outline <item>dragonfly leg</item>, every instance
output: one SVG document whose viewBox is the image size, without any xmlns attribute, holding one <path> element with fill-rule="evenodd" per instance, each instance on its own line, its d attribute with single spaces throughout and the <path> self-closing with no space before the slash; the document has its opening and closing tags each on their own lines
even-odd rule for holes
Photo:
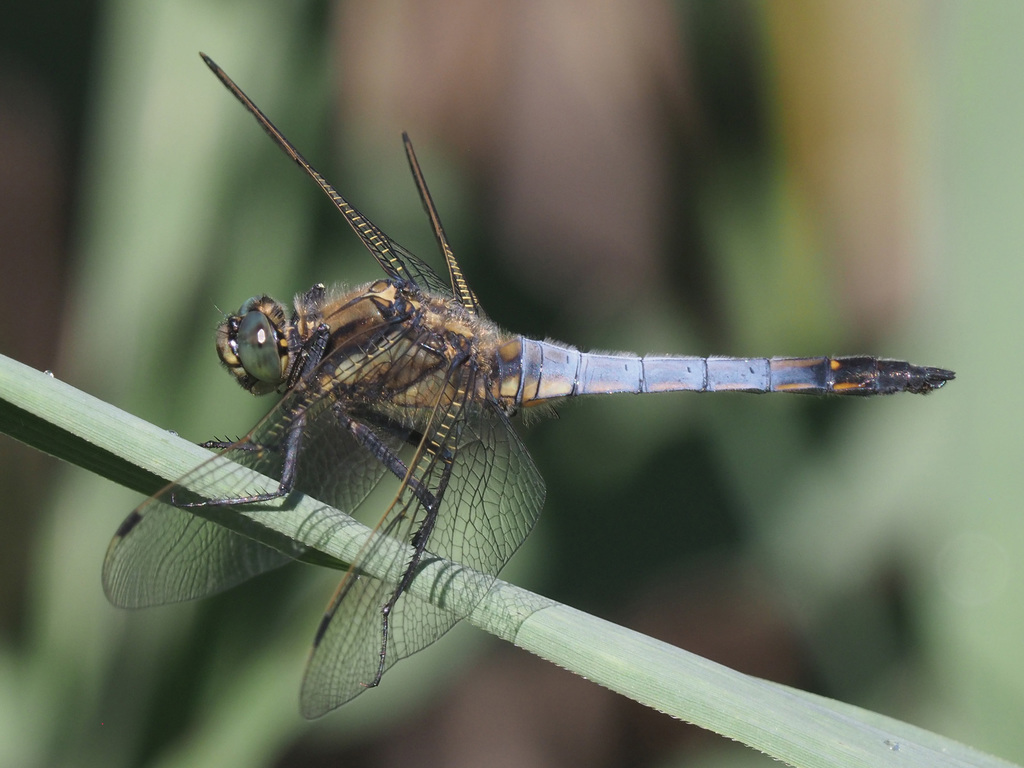
<svg viewBox="0 0 1024 768">
<path fill-rule="evenodd" d="M 335 407 L 339 422 L 396 477 L 406 482 L 409 489 L 426 512 L 424 520 L 410 541 L 415 551 L 398 584 L 381 610 L 381 645 L 378 668 L 373 680 L 362 685 L 366 687 L 377 687 L 385 669 L 390 626 L 390 615 L 402 594 L 407 590 L 421 563 L 426 544 L 435 524 L 443 495 L 450 479 L 454 458 L 448 454 L 444 459 L 444 468 L 436 493 L 432 493 L 415 477 L 409 476 L 407 465 L 367 426 L 354 420 L 340 407 Z M 398 515 L 387 528 L 396 524 L 404 516 Z"/>
<path fill-rule="evenodd" d="M 213 506 L 229 506 L 262 503 L 286 496 L 292 492 L 297 472 L 298 458 L 305 421 L 305 412 L 295 418 L 294 422 L 289 426 L 284 445 L 284 457 L 281 477 L 276 490 L 243 496 L 204 500 L 195 502 L 177 502 L 172 494 L 169 501 L 173 506 L 186 509 Z M 244 443 L 240 445 L 229 445 L 242 450 L 268 450 L 261 446 L 247 447 L 251 444 Z"/>
<path fill-rule="evenodd" d="M 372 682 L 366 687 L 377 687 L 385 671 L 390 625 L 390 616 L 398 600 L 408 588 L 421 564 L 426 545 L 437 519 L 441 500 L 450 478 L 453 465 L 452 456 L 446 458 L 434 505 L 426 507 L 426 516 L 410 542 L 414 549 L 414 553 L 399 583 L 381 610 L 381 645 L 378 669 Z"/>
<path fill-rule="evenodd" d="M 350 432 L 360 445 L 364 447 L 400 481 L 405 480 L 408 473 L 408 468 L 398 455 L 378 437 L 376 433 L 366 425 L 353 419 L 339 406 L 335 406 L 336 414 L 342 427 Z M 419 502 L 427 509 L 438 505 L 438 501 L 432 493 L 415 477 L 409 477 L 407 483 L 408 487 Z"/>
<path fill-rule="evenodd" d="M 290 388 L 308 380 L 310 376 L 322 360 L 330 337 L 330 328 L 325 324 L 321 323 L 304 344 L 297 340 L 293 343 L 300 347 L 296 361 L 293 367 L 286 386 Z M 316 284 L 306 295 L 307 299 L 323 292 L 324 288 L 323 284 Z"/>
<path fill-rule="evenodd" d="M 221 450 L 232 449 L 254 452 L 264 450 L 263 446 L 252 442 L 226 441 L 210 440 L 199 444 L 201 447 L 213 450 Z"/>
</svg>

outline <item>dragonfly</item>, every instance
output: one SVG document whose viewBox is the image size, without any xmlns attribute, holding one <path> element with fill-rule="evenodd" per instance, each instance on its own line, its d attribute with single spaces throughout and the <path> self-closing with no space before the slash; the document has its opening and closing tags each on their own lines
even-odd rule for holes
<svg viewBox="0 0 1024 768">
<path fill-rule="evenodd" d="M 587 353 L 560 342 L 536 340 L 505 332 L 487 317 L 455 258 L 408 135 L 402 137 L 411 172 L 447 269 L 447 280 L 385 234 L 321 176 L 255 104 L 211 58 L 200 54 L 210 69 L 276 143 L 326 194 L 385 273 L 382 279 L 347 290 L 316 285 L 296 297 L 292 311 L 265 294 L 251 298 L 217 327 L 216 344 L 220 360 L 243 388 L 256 395 L 276 394 L 279 401 L 251 431 L 235 442 L 205 442 L 213 457 L 139 506 L 122 522 L 109 547 L 103 567 L 104 590 L 115 606 L 139 607 L 210 596 L 301 556 L 305 546 L 292 541 L 268 542 L 216 523 L 217 514 L 305 494 L 349 515 L 360 509 L 386 477 L 396 488 L 366 543 L 348 567 L 317 628 L 302 684 L 299 708 L 307 718 L 321 716 L 377 685 L 392 664 L 432 644 L 473 609 L 535 525 L 546 497 L 543 479 L 511 423 L 523 409 L 589 394 L 740 391 L 859 396 L 931 392 L 954 378 L 953 371 L 875 357 L 755 358 L 701 357 Z M 426 566 L 441 558 L 481 574 L 474 593 L 446 603 L 442 588 L 432 601 L 410 587 Z M 388 561 L 374 572 L 393 576 L 375 579 L 366 567 L 374 557 Z M 252 485 L 252 470 L 273 481 L 270 487 Z M 213 486 L 234 489 L 230 495 L 202 491 Z"/>
</svg>

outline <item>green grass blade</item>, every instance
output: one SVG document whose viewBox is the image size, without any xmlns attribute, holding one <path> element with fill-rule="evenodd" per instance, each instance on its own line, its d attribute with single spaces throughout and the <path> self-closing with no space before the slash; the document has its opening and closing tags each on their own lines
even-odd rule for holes
<svg viewBox="0 0 1024 768">
<path fill-rule="evenodd" d="M 858 708 L 745 675 L 690 653 L 499 581 L 469 616 L 470 622 L 535 654 L 650 707 L 741 742 L 794 766 L 971 766 L 1008 766 L 1006 762 L 916 727 Z M 209 452 L 42 373 L 0 355 L 0 429 L 26 443 L 142 492 L 150 494 L 210 456 Z M 315 549 L 331 561 L 348 562 L 373 534 L 367 528 L 312 499 L 301 498 L 266 511 L 219 511 L 223 523 L 253 535 L 253 521 L 266 528 L 268 542 L 283 535 Z M 424 600 L 432 597 L 428 586 L 443 572 L 456 596 L 480 576 L 440 560 L 423 569 L 410 588 Z M 330 537 L 317 536 L 316 520 L 330 519 Z M 374 562 L 365 566 L 373 574 Z"/>
</svg>

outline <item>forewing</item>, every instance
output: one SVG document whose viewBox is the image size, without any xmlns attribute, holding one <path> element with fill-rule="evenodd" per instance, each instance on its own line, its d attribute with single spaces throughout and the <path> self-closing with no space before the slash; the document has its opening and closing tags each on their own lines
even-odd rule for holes
<svg viewBox="0 0 1024 768">
<path fill-rule="evenodd" d="M 430 193 L 408 134 L 403 132 L 402 136 L 408 160 L 421 201 L 431 223 L 439 249 L 448 268 L 451 291 L 465 309 L 473 315 L 482 314 L 479 301 L 469 286 L 449 244 L 437 210 Z"/>
<path fill-rule="evenodd" d="M 392 262 L 401 264 L 404 271 L 412 281 L 415 284 L 425 291 L 442 296 L 452 296 L 452 290 L 449 284 L 444 280 L 425 262 L 407 249 L 381 233 L 381 237 L 386 241 L 387 256 Z"/>
<path fill-rule="evenodd" d="M 543 503 L 545 486 L 526 450 L 503 413 L 491 405 L 462 397 L 432 419 L 434 437 L 447 418 L 453 426 L 439 443 L 440 449 L 422 460 L 412 471 L 434 495 L 440 492 L 446 472 L 446 455 L 452 461 L 436 524 L 426 544 L 425 563 L 438 556 L 478 571 L 484 577 L 474 581 L 471 594 L 450 595 L 444 571 L 432 587 L 440 606 L 408 593 L 401 594 L 390 614 L 390 629 L 384 669 L 434 642 L 474 608 L 493 583 L 494 578 L 533 528 Z M 306 670 L 302 692 L 302 713 L 314 718 L 351 700 L 373 682 L 380 664 L 384 607 L 396 590 L 396 582 L 379 581 L 359 571 L 359 566 L 386 548 L 370 546 L 344 579 L 324 617 Z M 406 545 L 387 556 L 389 572 L 400 573 L 409 556 L 409 547 L 424 518 L 425 509 L 407 487 L 376 530 Z M 461 392 L 473 392 L 473 371 L 464 371 Z"/>
<path fill-rule="evenodd" d="M 201 53 L 201 57 L 210 69 L 254 117 L 264 130 L 279 147 L 310 176 L 330 199 L 381 266 L 390 277 L 401 280 L 411 281 L 422 289 L 443 295 L 451 295 L 451 290 L 426 263 L 392 241 L 329 183 L 304 157 L 262 111 L 212 59 Z"/>
</svg>

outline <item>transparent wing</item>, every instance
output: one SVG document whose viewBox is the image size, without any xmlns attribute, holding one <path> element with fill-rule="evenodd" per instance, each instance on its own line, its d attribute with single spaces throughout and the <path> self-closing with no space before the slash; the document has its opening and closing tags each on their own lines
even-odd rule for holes
<svg viewBox="0 0 1024 768">
<path fill-rule="evenodd" d="M 374 224 L 361 213 L 320 174 L 276 127 L 262 111 L 211 58 L 201 53 L 203 60 L 218 78 L 255 118 L 264 130 L 278 146 L 312 178 L 344 216 L 346 220 L 367 248 L 390 277 L 411 282 L 423 289 L 446 296 L 452 295 L 451 287 L 444 281 L 424 262 L 406 249 L 391 240 Z"/>
<path fill-rule="evenodd" d="M 482 314 L 479 301 L 467 282 L 449 244 L 438 213 L 420 167 L 411 141 L 407 133 L 403 132 L 402 137 L 408 161 L 421 201 L 431 223 L 439 249 L 448 268 L 451 291 L 466 310 L 475 315 Z"/>
<path fill-rule="evenodd" d="M 489 403 L 470 400 L 464 395 L 437 412 L 423 443 L 442 434 L 434 450 L 409 471 L 430 493 L 441 496 L 438 514 L 425 544 L 426 558 L 438 556 L 473 569 L 486 577 L 475 582 L 472 593 L 444 598 L 445 582 L 436 585 L 442 608 L 403 591 L 390 611 L 387 645 L 382 649 L 383 610 L 394 599 L 397 583 L 375 580 L 359 570 L 360 564 L 380 555 L 379 548 L 371 545 L 354 564 L 342 582 L 321 623 L 304 678 L 301 697 L 302 713 L 307 717 L 316 717 L 354 698 L 368 686 L 376 684 L 384 650 L 384 672 L 398 661 L 433 643 L 470 611 L 492 585 L 495 576 L 525 539 L 538 517 L 544 498 L 544 484 L 528 454 L 503 413 Z M 407 486 L 377 530 L 402 543 L 415 544 L 426 518 L 423 497 Z M 454 375 L 463 379 L 456 388 L 462 393 L 473 392 L 474 371 L 464 370 Z M 396 570 L 394 559 L 407 557 L 408 549 L 400 549 L 388 566 Z"/>
<path fill-rule="evenodd" d="M 250 496 L 275 490 L 275 486 L 254 485 L 251 469 L 278 483 L 283 476 L 287 452 L 286 439 L 303 417 L 301 449 L 297 458 L 295 488 L 351 514 L 358 508 L 384 475 L 386 468 L 339 423 L 328 392 L 315 393 L 297 386 L 244 438 L 146 501 L 126 518 L 110 544 L 103 566 L 103 585 L 110 602 L 123 607 L 142 607 L 214 595 L 303 554 L 303 545 L 251 522 L 261 538 L 274 540 L 273 547 L 215 522 L 230 514 L 233 525 L 245 525 L 235 506 L 229 508 L 215 504 L 191 509 L 179 508 L 184 504 Z M 376 427 L 381 442 L 395 452 L 408 437 L 409 431 L 385 422 Z M 358 378 L 362 366 L 354 363 L 348 373 Z"/>
<path fill-rule="evenodd" d="M 111 543 L 103 567 L 103 584 L 105 593 L 112 604 L 122 607 L 135 608 L 188 600 L 216 594 L 255 576 L 285 564 L 292 556 L 201 517 L 153 500 L 140 507 L 127 518 Z"/>
<path fill-rule="evenodd" d="M 378 230 L 381 240 L 381 249 L 386 251 L 386 257 L 393 262 L 401 264 L 405 275 L 415 284 L 424 290 L 440 296 L 453 296 L 451 286 L 444 280 L 426 263 L 407 249 L 392 240 Z"/>
</svg>

